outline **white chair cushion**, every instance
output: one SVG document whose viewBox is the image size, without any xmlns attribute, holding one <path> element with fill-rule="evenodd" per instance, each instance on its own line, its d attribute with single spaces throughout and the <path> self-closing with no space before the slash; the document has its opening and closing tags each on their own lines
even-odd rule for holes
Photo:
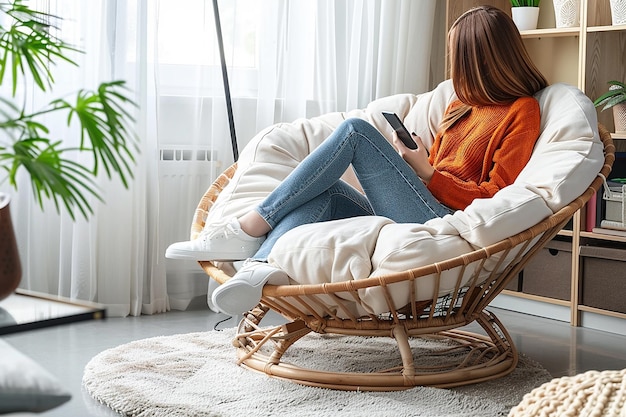
<svg viewBox="0 0 626 417">
<path fill-rule="evenodd" d="M 467 209 L 424 224 L 397 224 L 374 216 L 301 226 L 289 232 L 279 239 L 269 256 L 269 262 L 283 269 L 298 283 L 318 283 L 367 278 L 425 265 L 465 253 L 475 248 L 484 247 L 531 227 L 567 204 L 584 191 L 595 177 L 603 164 L 603 150 L 597 131 L 597 120 L 594 105 L 580 90 L 565 84 L 555 84 L 536 94 L 542 112 L 541 133 L 530 161 L 514 183 L 489 199 L 476 199 Z M 455 97 L 451 82 L 446 81 L 430 92 L 418 95 L 402 94 L 374 101 L 365 109 L 347 113 L 334 113 L 308 120 L 274 126 L 262 132 L 243 150 L 234 179 L 218 198 L 207 222 L 223 219 L 224 215 L 239 215 L 254 207 L 313 149 L 326 138 L 339 123 L 348 117 L 360 117 L 370 121 L 390 140 L 391 129 L 379 113 L 383 110 L 396 112 L 410 129 L 419 134 L 427 145 L 431 143 L 446 107 Z M 435 290 L 440 296 L 452 289 L 451 283 L 456 273 L 445 277 L 439 289 L 433 288 L 433 279 L 420 279 L 419 291 L 420 299 L 431 298 Z M 378 292 L 374 289 L 360 293 L 372 313 L 380 313 L 390 310 Z M 410 300 L 405 284 L 397 284 L 392 291 L 395 307 L 403 306 Z"/>
</svg>

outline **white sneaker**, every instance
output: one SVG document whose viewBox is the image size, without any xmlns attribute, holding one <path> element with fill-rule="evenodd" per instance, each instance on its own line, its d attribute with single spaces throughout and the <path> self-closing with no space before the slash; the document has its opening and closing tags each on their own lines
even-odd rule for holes
<svg viewBox="0 0 626 417">
<path fill-rule="evenodd" d="M 266 237 L 253 237 L 241 230 L 238 219 L 234 218 L 226 223 L 216 225 L 210 229 L 202 232 L 198 238 L 194 240 L 174 243 L 168 247 L 165 254 L 166 258 L 173 259 L 187 259 L 201 261 L 229 261 L 246 259 L 254 255 Z"/>
<path fill-rule="evenodd" d="M 263 286 L 268 283 L 275 285 L 285 285 L 289 283 L 288 275 L 284 271 L 269 265 L 264 262 L 257 262 L 253 261 L 247 263 L 230 279 L 215 289 L 212 295 L 212 304 L 222 312 L 234 316 L 250 310 L 256 306 L 261 300 Z"/>
</svg>

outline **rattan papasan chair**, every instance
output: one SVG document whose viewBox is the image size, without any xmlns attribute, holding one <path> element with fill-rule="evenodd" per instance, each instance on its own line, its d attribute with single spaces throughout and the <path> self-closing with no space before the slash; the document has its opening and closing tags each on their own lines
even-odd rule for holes
<svg viewBox="0 0 626 417">
<path fill-rule="evenodd" d="M 598 125 L 594 105 L 577 89 L 565 84 L 554 84 L 536 95 L 542 110 L 542 132 L 530 162 L 515 183 L 489 199 L 474 202 L 466 210 L 420 225 L 399 225 L 375 216 L 301 226 L 280 237 L 268 261 L 286 271 L 292 279 L 291 285 L 265 286 L 260 305 L 244 313 L 233 342 L 240 364 L 275 377 L 302 384 L 333 389 L 383 391 L 406 389 L 416 386 L 452 387 L 484 381 L 510 374 L 518 363 L 518 353 L 509 334 L 497 317 L 486 309 L 491 302 L 546 243 L 550 241 L 601 186 L 614 161 L 614 148 L 609 131 Z M 244 212 L 268 192 L 345 117 L 365 117 L 390 138 L 391 134 L 379 114 L 381 110 L 394 111 L 423 138 L 432 139 L 437 123 L 454 94 L 448 80 L 429 93 L 399 95 L 377 100 L 365 109 L 273 126 L 260 133 L 244 150 L 240 159 L 214 182 L 199 203 L 191 227 L 192 240 L 210 221 Z M 369 350 L 382 338 L 395 339 L 398 353 L 384 368 L 356 372 L 306 368 L 283 359 L 287 349 L 299 349 L 296 342 L 310 333 L 367 337 Z M 465 352 L 461 360 L 424 369 L 411 347 L 411 339 L 420 337 L 449 341 Z M 211 278 L 222 284 L 234 273 L 233 264 L 203 261 L 199 264 Z M 261 322 L 270 309 L 285 318 L 285 324 L 265 326 Z M 468 331 L 461 327 L 476 322 L 485 332 Z M 355 353 L 347 351 L 345 360 L 349 363 Z M 326 343 L 333 343 L 337 338 L 328 336 Z"/>
</svg>

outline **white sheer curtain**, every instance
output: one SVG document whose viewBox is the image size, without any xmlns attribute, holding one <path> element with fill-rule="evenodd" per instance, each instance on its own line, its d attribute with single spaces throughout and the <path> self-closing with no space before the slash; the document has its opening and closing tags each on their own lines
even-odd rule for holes
<svg viewBox="0 0 626 417">
<path fill-rule="evenodd" d="M 95 87 L 100 80 L 124 79 L 135 93 L 139 109 L 136 128 L 141 140 L 141 152 L 129 191 L 115 181 L 100 180 L 106 203 L 94 202 L 95 214 L 88 220 L 71 221 L 65 212 L 58 216 L 52 206 L 42 211 L 34 205 L 25 184 L 13 198 L 12 207 L 24 273 L 21 287 L 106 304 L 110 316 L 149 314 L 185 308 L 192 298 L 206 294 L 207 279 L 194 262 L 164 260 L 164 249 L 173 241 L 187 239 L 194 207 L 215 176 L 234 161 L 228 123 L 211 2 L 203 0 L 89 0 L 38 0 L 32 3 L 64 18 L 59 36 L 87 52 L 78 57 L 80 68 L 59 68 L 57 79 L 60 88 L 53 93 Z M 441 37 L 434 23 L 440 12 L 435 0 L 231 0 L 219 2 L 239 150 L 260 130 L 274 123 L 331 112 L 361 108 L 374 99 L 396 93 L 426 91 L 443 78 Z M 79 140 L 59 121 L 53 121 L 65 141 Z M 40 100 L 49 98 L 33 97 L 34 108 Z"/>
<path fill-rule="evenodd" d="M 64 210 L 58 215 L 53 204 L 47 204 L 42 211 L 33 201 L 27 178 L 19 178 L 19 194 L 3 185 L 3 190 L 13 194 L 12 213 L 18 241 L 23 273 L 22 288 L 79 299 L 100 301 L 108 305 L 110 315 L 139 314 L 143 311 L 165 311 L 168 307 L 164 275 L 159 279 L 149 259 L 150 237 L 148 233 L 148 192 L 150 169 L 151 136 L 147 132 L 146 111 L 137 111 L 137 131 L 141 138 L 141 153 L 138 157 L 133 181 L 127 191 L 119 182 L 100 178 L 98 182 L 106 203 L 91 199 L 94 214 L 87 221 L 78 214 L 75 223 Z M 81 89 L 95 89 L 100 82 L 126 78 L 129 89 L 136 91 L 136 100 L 143 107 L 147 103 L 146 88 L 137 81 L 144 79 L 137 66 L 131 66 L 126 58 L 127 50 L 118 38 L 126 35 L 127 24 L 115 21 L 116 3 L 107 1 L 53 1 L 37 0 L 26 2 L 32 8 L 62 17 L 54 34 L 85 52 L 72 56 L 79 68 L 59 61 L 52 69 L 55 80 L 54 89 L 48 94 L 42 94 L 27 86 L 27 102 L 32 111 L 42 108 L 53 99 L 72 94 Z M 69 146 L 77 145 L 80 139 L 77 131 L 66 127 L 65 119 L 49 117 L 44 121 L 51 129 L 50 138 L 61 139 Z M 7 96 L 7 85 L 2 85 L 3 97 Z"/>
</svg>

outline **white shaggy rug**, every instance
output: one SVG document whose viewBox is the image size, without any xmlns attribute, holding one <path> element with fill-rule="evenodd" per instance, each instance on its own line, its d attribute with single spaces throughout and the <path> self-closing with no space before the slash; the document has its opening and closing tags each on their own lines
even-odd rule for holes
<svg viewBox="0 0 626 417">
<path fill-rule="evenodd" d="M 452 389 L 420 387 L 394 392 L 351 392 L 309 387 L 269 377 L 236 365 L 236 354 L 231 342 L 235 334 L 235 328 L 225 330 L 157 337 L 136 341 L 107 350 L 94 357 L 86 366 L 83 379 L 84 388 L 93 398 L 122 415 L 142 417 L 153 416 L 309 416 L 313 417 L 362 416 L 372 417 L 435 416 L 506 416 L 511 408 L 522 400 L 523 395 L 552 378 L 550 374 L 537 363 L 523 356 L 517 369 L 510 375 L 493 381 Z M 305 353 L 323 346 L 326 354 L 314 357 L 326 362 L 339 355 L 328 348 L 332 346 L 342 350 L 361 342 L 363 338 L 336 336 L 332 344 L 324 343 L 319 339 L 327 336 L 310 334 L 298 342 L 282 359 L 295 362 L 315 360 Z M 361 350 L 357 363 L 367 363 L 371 359 Z M 388 355 L 376 348 L 376 356 L 394 355 L 390 347 Z"/>
</svg>

